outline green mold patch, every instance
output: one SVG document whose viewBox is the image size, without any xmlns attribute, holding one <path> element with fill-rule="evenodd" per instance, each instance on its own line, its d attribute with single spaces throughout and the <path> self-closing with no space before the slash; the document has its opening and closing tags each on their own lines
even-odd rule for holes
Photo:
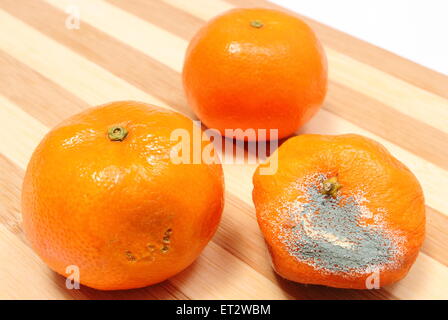
<svg viewBox="0 0 448 320">
<path fill-rule="evenodd" d="M 303 195 L 295 201 L 287 203 L 280 210 L 282 219 L 287 218 L 289 227 L 279 223 L 280 232 L 278 237 L 286 247 L 290 255 L 316 269 L 339 274 L 357 273 L 361 274 L 372 273 L 397 264 L 402 253 L 400 250 L 403 239 L 398 233 L 388 230 L 382 220 L 385 208 L 373 213 L 364 205 L 368 201 L 363 196 L 361 190 L 353 195 L 344 195 L 340 192 L 331 196 L 322 191 L 322 185 L 330 178 L 322 174 L 306 178 L 299 184 L 292 186 L 302 190 Z M 374 219 L 374 223 L 367 225 L 361 222 L 365 217 Z"/>
</svg>

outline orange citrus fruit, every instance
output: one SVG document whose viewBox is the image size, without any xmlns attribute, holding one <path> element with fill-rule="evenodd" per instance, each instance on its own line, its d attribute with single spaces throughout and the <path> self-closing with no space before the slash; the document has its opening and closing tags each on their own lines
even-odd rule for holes
<svg viewBox="0 0 448 320">
<path fill-rule="evenodd" d="M 266 139 L 271 139 L 270 129 L 277 129 L 279 138 L 290 135 L 296 131 L 317 112 L 324 99 L 327 89 L 327 63 L 325 54 L 316 36 L 309 26 L 295 16 L 279 11 L 264 9 L 235 9 L 213 19 L 202 28 L 191 41 L 187 52 L 183 70 L 183 80 L 187 98 L 197 116 L 209 127 L 217 129 L 225 135 L 225 129 L 264 129 L 268 130 Z M 260 134 L 248 140 L 265 139 Z"/>
<path fill-rule="evenodd" d="M 258 221 L 271 253 L 274 267 L 278 274 L 287 279 L 306 284 L 319 284 L 333 287 L 362 289 L 380 287 L 396 282 L 406 275 L 417 256 L 425 236 L 425 209 L 423 193 L 419 183 L 409 169 L 395 158 L 381 145 L 369 139 L 356 135 L 327 136 L 323 135 L 304 135 L 288 139 L 268 161 L 278 161 L 278 171 L 272 175 L 260 175 L 259 167 L 253 178 L 254 186 L 253 195 Z"/>
<path fill-rule="evenodd" d="M 223 172 L 220 164 L 173 164 L 169 155 L 176 142 L 170 139 L 171 131 L 181 128 L 191 133 L 193 121 L 177 113 L 142 103 L 125 101 L 111 103 L 87 110 L 64 121 L 48 133 L 33 154 L 28 166 L 23 185 L 22 204 L 24 228 L 28 239 L 35 250 L 51 269 L 66 276 L 67 266 L 79 267 L 80 282 L 90 287 L 106 290 L 137 288 L 160 282 L 180 272 L 195 260 L 216 231 L 223 208 Z"/>
</svg>

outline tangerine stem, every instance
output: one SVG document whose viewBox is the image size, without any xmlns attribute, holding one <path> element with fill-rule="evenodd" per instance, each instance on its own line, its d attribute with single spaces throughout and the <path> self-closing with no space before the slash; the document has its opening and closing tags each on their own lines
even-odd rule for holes
<svg viewBox="0 0 448 320">
<path fill-rule="evenodd" d="M 260 28 L 264 26 L 264 25 L 261 21 L 257 20 L 254 20 L 250 22 L 250 25 L 255 28 Z"/>
<path fill-rule="evenodd" d="M 128 133 L 128 132 L 124 127 L 118 126 L 114 126 L 108 129 L 108 136 L 111 141 L 123 141 L 127 135 Z"/>
<path fill-rule="evenodd" d="M 336 177 L 333 177 L 326 180 L 322 183 L 322 188 L 321 193 L 335 197 L 338 190 L 342 187 L 339 183 Z"/>
</svg>

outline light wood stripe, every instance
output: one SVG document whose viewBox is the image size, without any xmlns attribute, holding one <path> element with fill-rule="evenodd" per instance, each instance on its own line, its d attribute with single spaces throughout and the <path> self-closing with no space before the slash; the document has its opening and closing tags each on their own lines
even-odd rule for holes
<svg viewBox="0 0 448 320">
<path fill-rule="evenodd" d="M 67 49 L 63 46 L 33 29 L 4 11 L 0 9 L 0 20 L 5 30 L 16 30 L 14 34 L 6 32 L 0 32 L 0 49 L 7 52 L 22 63 L 53 80 L 66 90 L 75 93 L 78 97 L 82 96 L 84 101 L 91 105 L 96 105 L 115 100 L 138 100 L 152 103 L 167 107 L 165 103 L 154 97 L 137 89 L 121 79 L 114 76 L 106 70 Z M 70 70 L 70 72 L 61 72 L 61 70 Z M 22 39 L 28 39 L 25 43 Z"/>
<path fill-rule="evenodd" d="M 283 299 L 292 298 L 290 295 L 282 290 L 273 282 L 269 280 L 246 264 L 238 259 L 229 259 L 230 256 L 235 257 L 213 241 L 208 244 L 202 254 L 190 269 L 183 272 L 170 280 L 181 290 L 191 297 L 195 297 L 195 299 Z M 189 272 L 197 268 L 198 272 Z"/>
<path fill-rule="evenodd" d="M 130 13 L 144 20 L 152 20 L 152 23 L 182 38 L 187 39 L 191 38 L 193 34 L 190 29 L 198 29 L 202 26 L 203 21 L 194 16 L 187 13 L 160 0 L 128 0 L 124 1 L 120 0 L 106 0 L 110 3 L 129 12 Z M 155 45 L 151 37 L 148 41 Z"/>
<path fill-rule="evenodd" d="M 192 1 L 174 0 L 160 0 L 170 5 L 199 18 L 200 19 L 206 21 L 213 18 L 217 15 L 224 12 L 235 8 L 236 6 L 224 1 L 218 0 L 208 1 L 210 0 L 196 0 Z"/>
<path fill-rule="evenodd" d="M 412 85 L 367 65 L 327 47 L 326 50 L 329 61 L 329 78 L 338 83 L 353 88 L 367 96 L 375 99 L 400 112 L 408 116 L 413 117 L 446 133 L 448 132 L 448 127 L 446 124 L 448 117 L 448 100 Z"/>
<path fill-rule="evenodd" d="M 1 201 L 0 204 L 0 225 L 8 229 L 11 233 L 15 235 L 23 241 L 24 239 L 21 226 L 22 220 L 20 212 L 21 209 L 19 199 L 21 192 L 21 187 L 23 176 L 22 170 L 20 169 L 1 154 L 0 155 L 0 163 L 1 167 L 0 172 L 0 197 Z"/>
<path fill-rule="evenodd" d="M 405 279 L 388 287 L 387 290 L 394 295 L 404 300 L 409 299 L 438 299 L 443 300 L 447 298 L 446 284 L 447 278 L 447 274 L 446 267 L 440 263 L 436 263 L 435 260 L 426 255 L 420 253 L 419 257 L 409 273 Z"/>
<path fill-rule="evenodd" d="M 7 98 L 21 107 L 26 112 L 46 125 L 53 126 L 69 115 L 76 113 L 88 107 L 88 104 L 78 98 L 65 90 L 55 83 L 51 81 L 6 53 L 0 50 L 0 69 L 3 75 L 0 84 L 0 91 Z M 46 110 L 52 110 L 51 114 Z"/>
<path fill-rule="evenodd" d="M 64 27 L 54 28 L 67 17 L 65 13 L 42 1 L 25 0 L 18 2 L 14 0 L 3 0 L 0 6 L 10 14 L 43 33 L 55 41 L 67 47 L 110 72 L 119 78 L 124 80 L 138 89 L 148 94 L 151 93 L 157 100 L 163 98 L 165 104 L 175 107 L 179 111 L 189 116 L 194 115 L 186 103 L 183 95 L 172 95 L 171 91 L 180 92 L 182 88 L 181 80 L 176 72 L 157 61 L 137 50 L 96 29 L 88 24 L 83 23 L 82 28 L 76 31 L 70 30 Z M 152 75 L 148 77 L 148 72 L 141 72 L 146 69 Z M 120 63 L 116 63 L 119 56 Z M 39 15 L 33 14 L 39 11 Z"/>
<path fill-rule="evenodd" d="M 427 221 L 426 226 L 426 238 L 422 247 L 422 251 L 426 253 L 434 259 L 442 263 L 448 267 L 448 216 L 441 213 L 437 211 L 427 207 L 426 212 Z"/>
<path fill-rule="evenodd" d="M 180 38 L 175 36 L 164 29 L 160 28 L 122 10 L 104 1 L 98 0 L 77 0 L 76 5 L 80 7 L 82 11 L 82 20 L 90 24 L 116 38 L 139 50 L 148 54 L 154 59 L 165 64 L 174 70 L 178 71 L 182 69 L 183 63 L 183 54 L 178 54 L 185 51 L 187 45 L 186 41 Z M 44 0 L 48 3 L 64 11 L 67 6 L 72 4 L 72 0 Z"/>
<path fill-rule="evenodd" d="M 0 144 L 0 153 L 6 156 L 18 166 L 22 168 L 25 168 L 33 151 L 48 129 L 43 124 L 32 117 L 3 96 L 0 95 L 0 119 L 9 119 L 2 124 L 5 133 L 2 137 L 2 141 Z M 17 126 L 17 123 L 20 123 L 24 125 Z"/>
<path fill-rule="evenodd" d="M 323 108 L 351 122 L 356 125 L 373 133 L 411 152 L 416 155 L 433 163 L 443 169 L 448 171 L 448 134 L 441 131 L 412 117 L 405 115 L 382 103 L 366 96 L 351 88 L 331 81 L 329 85 L 329 91 Z"/>
</svg>

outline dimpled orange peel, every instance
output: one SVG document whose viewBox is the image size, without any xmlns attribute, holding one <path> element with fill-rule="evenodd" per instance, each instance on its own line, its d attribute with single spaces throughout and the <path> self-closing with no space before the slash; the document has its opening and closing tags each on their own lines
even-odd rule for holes
<svg viewBox="0 0 448 320">
<path fill-rule="evenodd" d="M 253 177 L 254 186 L 253 197 L 258 221 L 269 249 L 276 272 L 284 278 L 297 282 L 343 288 L 366 289 L 388 285 L 401 279 L 406 275 L 417 256 L 425 235 L 425 209 L 423 193 L 419 183 L 409 169 L 390 154 L 386 149 L 376 142 L 358 135 L 347 135 L 333 136 L 308 134 L 290 138 L 276 151 L 278 158 L 278 171 L 272 175 L 261 175 L 259 166 Z M 269 161 L 277 161 L 272 155 Z"/>
<path fill-rule="evenodd" d="M 23 184 L 22 201 L 23 222 L 26 235 L 33 248 L 49 267 L 62 275 L 67 276 L 68 267 L 78 267 L 80 282 L 86 286 L 105 290 L 137 288 L 160 282 L 182 271 L 196 259 L 216 231 L 222 213 L 224 188 L 221 164 L 174 164 L 170 158 L 170 152 L 177 143 L 169 138 L 174 129 L 182 129 L 191 134 L 193 124 L 191 120 L 175 112 L 139 102 L 120 101 L 89 109 L 64 121 L 48 133 L 34 152 L 28 166 Z M 205 140 L 202 147 L 208 146 L 210 142 Z"/>
</svg>

